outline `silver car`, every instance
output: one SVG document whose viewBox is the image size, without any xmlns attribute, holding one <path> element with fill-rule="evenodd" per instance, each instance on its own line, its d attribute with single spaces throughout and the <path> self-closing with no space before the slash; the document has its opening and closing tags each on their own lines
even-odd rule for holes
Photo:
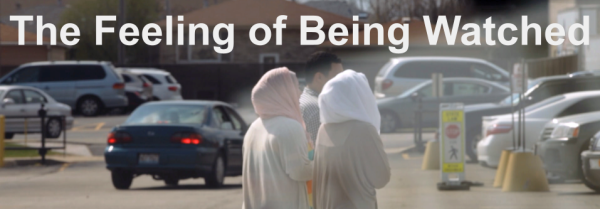
<svg viewBox="0 0 600 209">
<path fill-rule="evenodd" d="M 414 99 L 415 96 L 422 97 L 422 109 L 428 112 L 423 114 L 423 124 L 428 127 L 437 127 L 439 103 L 456 103 L 471 104 L 497 102 L 509 95 L 509 89 L 504 86 L 486 80 L 471 78 L 443 78 L 443 96 L 439 99 L 432 97 L 433 93 L 431 80 L 422 83 L 406 91 L 402 94 L 398 96 L 381 99 L 377 101 L 381 116 L 381 132 L 386 133 L 392 132 L 399 128 L 412 125 L 415 114 L 419 104 Z"/>
<path fill-rule="evenodd" d="M 377 98 L 393 97 L 401 94 L 407 90 L 417 85 L 426 80 L 430 80 L 433 73 L 442 73 L 445 78 L 462 77 L 477 78 L 486 80 L 504 85 L 508 85 L 509 81 L 509 74 L 501 68 L 485 60 L 472 58 L 450 57 L 403 57 L 401 58 L 393 58 L 381 68 L 375 79 L 375 86 L 374 93 Z"/>
<path fill-rule="evenodd" d="M 128 101 L 124 91 L 125 85 L 121 76 L 114 71 L 113 65 L 109 62 L 85 61 L 53 61 L 51 62 L 39 62 L 24 64 L 19 67 L 0 79 L 0 84 L 5 85 L 18 85 L 35 87 L 42 90 L 55 99 L 60 102 L 68 105 L 79 113 L 85 116 L 94 116 L 108 109 L 123 108 L 128 105 Z"/>
<path fill-rule="evenodd" d="M 5 137 L 8 139 L 12 138 L 14 134 L 25 133 L 41 133 L 41 118 L 30 118 L 26 119 L 17 117 L 33 117 L 38 116 L 38 112 L 41 108 L 42 102 L 47 112 L 48 117 L 45 123 L 46 137 L 51 138 L 58 138 L 63 130 L 63 122 L 60 117 L 51 117 L 54 116 L 66 116 L 66 130 L 70 129 L 73 124 L 73 118 L 71 115 L 71 108 L 67 105 L 59 103 L 50 96 L 39 89 L 23 86 L 0 86 L 0 97 L 2 101 L 0 105 L 0 115 L 5 115 Z"/>
</svg>

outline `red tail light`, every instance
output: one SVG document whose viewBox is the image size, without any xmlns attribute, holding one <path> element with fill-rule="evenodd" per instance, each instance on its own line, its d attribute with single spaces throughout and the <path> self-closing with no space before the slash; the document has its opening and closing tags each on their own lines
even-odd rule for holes
<svg viewBox="0 0 600 209">
<path fill-rule="evenodd" d="M 144 88 L 149 87 L 153 86 L 152 85 L 152 84 L 145 82 L 144 81 L 143 86 Z"/>
<path fill-rule="evenodd" d="M 510 132 L 512 130 L 512 126 L 507 124 L 495 124 L 487 129 L 486 133 L 486 137 L 490 135 L 501 134 Z"/>
<path fill-rule="evenodd" d="M 393 85 L 393 81 L 389 80 L 387 80 L 387 79 L 383 81 L 381 85 L 381 89 L 383 90 L 387 90 L 389 88 Z"/>
<path fill-rule="evenodd" d="M 188 144 L 192 144 L 196 145 L 202 143 L 202 138 L 199 134 L 195 133 L 177 133 L 172 136 L 171 141 L 173 143 Z"/>
<path fill-rule="evenodd" d="M 107 140 L 108 144 L 114 144 L 129 143 L 133 140 L 132 139 L 130 135 L 126 133 L 122 132 L 111 132 L 109 135 Z"/>
<path fill-rule="evenodd" d="M 176 86 L 170 86 L 169 85 L 168 90 L 173 91 L 177 91 L 178 89 L 178 87 Z"/>
<path fill-rule="evenodd" d="M 114 84 L 113 85 L 113 89 L 123 89 L 125 88 L 125 84 L 123 83 L 116 83 Z"/>
</svg>

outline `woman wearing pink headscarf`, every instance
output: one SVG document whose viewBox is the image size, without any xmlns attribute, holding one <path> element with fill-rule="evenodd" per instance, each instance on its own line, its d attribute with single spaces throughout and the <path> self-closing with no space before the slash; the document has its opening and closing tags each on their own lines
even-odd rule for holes
<svg viewBox="0 0 600 209">
<path fill-rule="evenodd" d="M 312 179 L 313 163 L 308 157 L 309 145 L 305 134 L 304 123 L 300 112 L 299 103 L 300 92 L 295 74 L 286 68 L 279 68 L 267 72 L 252 90 L 252 102 L 259 118 L 252 123 L 245 136 L 243 147 L 243 175 L 242 180 L 244 201 L 242 209 L 255 209 L 259 208 L 272 209 L 310 209 L 307 182 Z"/>
</svg>

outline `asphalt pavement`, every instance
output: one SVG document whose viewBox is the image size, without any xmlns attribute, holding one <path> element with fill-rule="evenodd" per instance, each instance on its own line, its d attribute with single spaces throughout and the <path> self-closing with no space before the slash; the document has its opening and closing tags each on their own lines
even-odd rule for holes
<svg viewBox="0 0 600 209">
<path fill-rule="evenodd" d="M 21 164 L 13 163 L 4 168 L 0 168 L 0 209 L 27 208 L 162 208 L 185 208 L 208 209 L 213 208 L 240 209 L 242 201 L 241 177 L 231 177 L 226 179 L 226 187 L 219 189 L 212 189 L 205 187 L 203 179 L 190 179 L 181 181 L 179 187 L 168 187 L 161 181 L 155 181 L 149 176 L 142 176 L 135 179 L 130 190 L 120 191 L 113 188 L 110 178 L 110 172 L 106 169 L 101 155 L 106 143 L 106 137 L 111 128 L 123 122 L 127 116 L 109 116 L 90 118 L 78 117 L 72 130 L 68 131 L 68 139 L 71 144 L 85 145 L 95 157 L 58 156 L 52 158 L 62 162 L 51 161 L 50 165 L 43 166 L 30 159 L 12 160 Z M 491 187 L 496 170 L 482 167 L 476 164 L 466 164 L 467 180 L 483 182 L 484 187 L 473 187 L 471 191 L 441 192 L 435 188 L 440 176 L 439 171 L 424 171 L 420 169 L 422 154 L 414 151 L 412 133 L 382 134 L 382 139 L 392 167 L 392 178 L 386 187 L 378 191 L 378 208 L 388 209 L 397 208 L 517 208 L 562 208 L 578 209 L 583 208 L 600 208 L 600 197 L 579 183 L 551 185 L 551 192 L 539 193 L 503 193 L 499 189 Z M 24 141 L 23 135 L 17 135 L 13 141 Z M 425 139 L 433 138 L 433 134 L 424 134 Z M 34 140 L 35 135 L 29 135 L 28 140 Z"/>
</svg>

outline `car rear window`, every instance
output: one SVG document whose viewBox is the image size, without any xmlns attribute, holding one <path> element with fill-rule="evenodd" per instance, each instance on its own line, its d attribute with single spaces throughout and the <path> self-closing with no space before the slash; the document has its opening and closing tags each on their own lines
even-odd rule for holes
<svg viewBox="0 0 600 209">
<path fill-rule="evenodd" d="M 167 82 L 167 83 L 172 84 L 176 84 L 178 83 L 176 79 L 170 75 L 166 75 L 168 76 L 165 76 L 165 78 Z"/>
<path fill-rule="evenodd" d="M 161 82 L 157 79 L 150 75 L 144 74 L 143 76 L 153 84 L 161 84 Z"/>
<path fill-rule="evenodd" d="M 123 78 L 126 83 L 130 83 L 133 82 L 132 78 L 129 76 L 125 74 L 121 74 Z"/>
<path fill-rule="evenodd" d="M 160 125 L 181 124 L 202 124 L 205 122 L 206 114 L 206 107 L 201 105 L 176 105 L 163 104 L 159 105 L 148 105 L 142 106 L 136 109 L 126 121 L 125 124 L 131 125 L 136 124 Z"/>
</svg>

